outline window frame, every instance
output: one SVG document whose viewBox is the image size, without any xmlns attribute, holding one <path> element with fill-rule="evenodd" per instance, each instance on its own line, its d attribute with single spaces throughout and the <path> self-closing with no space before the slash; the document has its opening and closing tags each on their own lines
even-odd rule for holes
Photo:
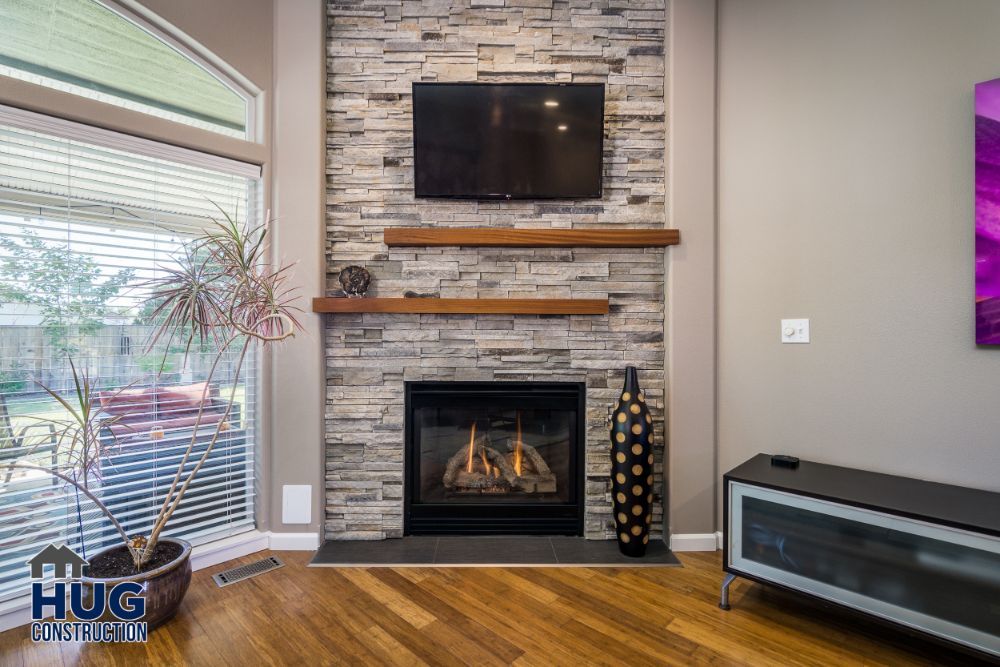
<svg viewBox="0 0 1000 667">
<path fill-rule="evenodd" d="M 125 19 L 177 51 L 229 88 L 246 102 L 246 138 L 238 138 L 88 97 L 0 74 L 0 106 L 13 107 L 71 121 L 94 128 L 103 128 L 119 134 L 147 139 L 200 152 L 206 152 L 261 166 L 269 160 L 265 113 L 266 101 L 263 90 L 227 63 L 180 30 L 134 0 L 92 0 Z"/>
<path fill-rule="evenodd" d="M 52 134 L 67 139 L 90 143 L 117 150 L 129 151 L 152 157 L 181 162 L 193 166 L 224 171 L 249 178 L 262 179 L 262 169 L 260 165 L 131 135 L 91 126 L 62 118 L 0 104 L 0 123 L 15 126 L 21 129 Z"/>
<path fill-rule="evenodd" d="M 110 13 L 107 21 L 123 21 L 144 35 L 144 40 L 151 40 L 173 52 L 205 74 L 243 103 L 243 133 L 228 133 L 180 120 L 152 111 L 160 108 L 155 101 L 142 102 L 129 96 L 128 92 L 108 92 L 105 83 L 94 79 L 92 87 L 85 81 L 74 83 L 55 74 L 41 74 L 43 79 L 72 86 L 70 90 L 42 82 L 36 83 L 30 79 L 22 79 L 16 75 L 0 75 L 0 81 L 21 80 L 39 87 L 60 92 L 73 97 L 92 100 L 106 106 L 131 110 L 138 114 L 162 119 L 169 123 L 194 127 L 242 141 L 259 142 L 259 115 L 261 110 L 257 101 L 261 91 L 249 80 L 175 27 L 168 24 L 133 0 L 78 0 L 84 3 L 91 4 Z M 86 93 L 91 88 L 99 92 L 107 92 L 110 97 L 122 101 L 139 101 L 140 109 L 112 100 L 103 100 Z M 15 70 L 36 75 L 31 63 L 25 63 L 25 67 L 10 66 Z M 180 110 L 171 115 L 196 119 Z"/>
<path fill-rule="evenodd" d="M 272 164 L 271 81 L 266 75 L 255 83 L 182 31 L 135 0 L 98 0 L 107 8 L 125 16 L 202 64 L 207 64 L 216 75 L 231 83 L 250 100 L 247 123 L 254 130 L 243 140 L 9 77 L 0 75 L 0 106 L 5 108 L 7 121 L 20 126 L 119 149 L 134 150 L 178 160 L 180 150 L 194 164 L 214 167 L 241 165 L 252 169 L 261 182 L 260 205 L 266 221 L 269 217 L 273 185 L 271 181 Z M 195 547 L 192 559 L 195 569 L 268 548 L 268 530 L 273 512 L 268 503 L 271 496 L 272 473 L 270 457 L 273 421 L 268 409 L 272 406 L 273 355 L 257 350 L 258 380 L 254 399 L 258 420 L 253 477 L 257 499 L 254 504 L 255 529 Z M 29 623 L 30 596 L 0 601 L 0 631 Z M 268 261 L 272 261 L 273 246 L 268 252 Z"/>
<path fill-rule="evenodd" d="M 210 74 L 243 99 L 246 104 L 245 141 L 260 143 L 261 90 L 233 68 L 175 27 L 169 24 L 134 0 L 92 0 L 131 22 L 177 51 Z"/>
<path fill-rule="evenodd" d="M 136 153 L 148 157 L 178 162 L 191 166 L 220 171 L 257 181 L 256 195 L 258 200 L 255 204 L 259 212 L 259 223 L 266 223 L 267 215 L 264 203 L 266 183 L 262 166 L 221 156 L 88 125 L 46 114 L 23 110 L 0 103 L 0 125 L 8 125 L 22 130 L 53 135 L 68 140 L 92 144 L 105 148 Z M 266 515 L 267 462 L 266 454 L 269 450 L 270 434 L 267 416 L 264 410 L 267 405 L 267 390 L 270 380 L 268 357 L 259 346 L 254 346 L 253 355 L 254 380 L 250 382 L 250 374 L 245 375 L 247 404 L 251 403 L 254 417 L 253 460 L 247 481 L 253 488 L 253 496 L 250 527 L 220 529 L 206 545 L 222 545 L 227 540 L 256 539 L 260 534 L 260 526 Z M 6 615 L 16 614 L 28 604 L 30 595 L 0 599 L 0 631 L 20 624 L 8 625 Z"/>
</svg>

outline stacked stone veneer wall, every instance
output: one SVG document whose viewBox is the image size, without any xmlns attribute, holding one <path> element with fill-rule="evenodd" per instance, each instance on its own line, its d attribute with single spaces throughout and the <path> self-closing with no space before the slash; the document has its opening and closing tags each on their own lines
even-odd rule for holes
<svg viewBox="0 0 1000 667">
<path fill-rule="evenodd" d="M 586 381 L 587 389 L 585 533 L 590 538 L 612 537 L 607 410 L 617 397 L 626 364 L 636 365 L 656 423 L 656 488 L 663 476 L 664 334 L 664 251 L 660 249 L 560 249 L 386 248 L 382 229 L 391 226 L 478 226 L 551 228 L 662 227 L 665 220 L 664 1 L 566 2 L 515 0 L 400 2 L 367 0 L 328 3 L 327 159 L 326 244 L 329 295 L 338 293 L 337 273 L 348 264 L 364 264 L 375 277 L 368 296 L 401 296 L 407 291 L 444 297 L 611 298 L 610 316 L 466 316 L 384 314 L 328 315 L 326 324 L 325 529 L 327 539 L 378 539 L 403 534 L 404 380 Z M 472 202 L 414 199 L 412 185 L 411 85 L 413 81 L 605 82 L 604 195 L 599 201 Z M 658 532 L 663 508 L 658 499 L 652 526 Z"/>
</svg>

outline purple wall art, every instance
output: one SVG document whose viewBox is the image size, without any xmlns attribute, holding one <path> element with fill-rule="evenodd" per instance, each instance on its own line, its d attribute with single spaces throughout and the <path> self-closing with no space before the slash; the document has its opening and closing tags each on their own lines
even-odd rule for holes
<svg viewBox="0 0 1000 667">
<path fill-rule="evenodd" d="M 976 343 L 983 345 L 1000 345 L 1000 78 L 975 85 L 975 212 L 976 230 L 975 261 L 976 299 Z"/>
</svg>

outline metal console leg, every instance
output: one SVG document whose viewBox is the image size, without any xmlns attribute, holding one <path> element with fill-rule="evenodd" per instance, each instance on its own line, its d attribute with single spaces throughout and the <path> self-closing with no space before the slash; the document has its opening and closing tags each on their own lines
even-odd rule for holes
<svg viewBox="0 0 1000 667">
<path fill-rule="evenodd" d="M 732 582 L 736 579 L 736 575 L 730 573 L 726 573 L 721 587 L 721 591 L 719 607 L 724 610 L 730 610 L 731 608 L 729 602 L 729 588 Z"/>
</svg>

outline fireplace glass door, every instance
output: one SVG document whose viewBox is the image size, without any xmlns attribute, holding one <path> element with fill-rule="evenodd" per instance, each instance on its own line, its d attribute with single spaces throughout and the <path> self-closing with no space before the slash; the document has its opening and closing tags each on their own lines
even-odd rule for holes
<svg viewBox="0 0 1000 667">
<path fill-rule="evenodd" d="M 581 517 L 580 507 L 582 386 L 570 383 L 407 383 L 408 490 L 407 532 L 412 533 L 541 533 L 578 534 Z"/>
</svg>

